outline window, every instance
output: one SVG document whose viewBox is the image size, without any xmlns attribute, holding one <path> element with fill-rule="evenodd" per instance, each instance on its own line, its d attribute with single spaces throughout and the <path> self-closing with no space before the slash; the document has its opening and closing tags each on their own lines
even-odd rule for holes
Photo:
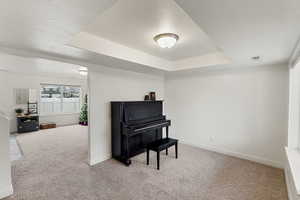
<svg viewBox="0 0 300 200">
<path fill-rule="evenodd" d="M 79 113 L 80 109 L 80 104 L 81 88 L 78 86 L 56 85 L 41 84 L 40 99 L 40 110 L 41 114 L 48 114 Z"/>
</svg>

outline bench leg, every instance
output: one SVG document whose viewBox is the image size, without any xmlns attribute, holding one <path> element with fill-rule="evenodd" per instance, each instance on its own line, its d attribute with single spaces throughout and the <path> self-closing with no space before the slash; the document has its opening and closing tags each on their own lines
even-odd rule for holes
<svg viewBox="0 0 300 200">
<path fill-rule="evenodd" d="M 178 157 L 178 144 L 176 142 L 175 147 L 175 154 L 177 160 Z"/>
<path fill-rule="evenodd" d="M 160 168 L 160 151 L 157 151 L 157 170 L 161 169 Z"/>
<path fill-rule="evenodd" d="M 166 148 L 166 155 L 168 155 L 168 148 Z"/>
<path fill-rule="evenodd" d="M 149 165 L 149 153 L 150 153 L 148 148 L 147 151 L 147 165 Z"/>
</svg>

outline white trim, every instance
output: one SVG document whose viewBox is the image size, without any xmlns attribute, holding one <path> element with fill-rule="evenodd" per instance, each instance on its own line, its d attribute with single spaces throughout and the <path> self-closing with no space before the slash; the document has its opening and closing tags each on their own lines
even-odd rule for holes
<svg viewBox="0 0 300 200">
<path fill-rule="evenodd" d="M 222 154 L 227 155 L 234 157 L 251 161 L 262 164 L 270 166 L 277 168 L 284 169 L 284 165 L 282 163 L 275 161 L 270 160 L 255 156 L 232 151 L 224 149 L 219 148 L 214 146 L 202 145 L 197 145 L 186 142 L 185 142 L 181 140 L 180 143 L 198 148 L 204 149 L 210 151 L 211 151 Z M 89 164 L 92 166 L 100 163 L 109 159 L 111 159 L 112 156 L 111 155 L 107 155 L 97 160 L 89 160 Z"/>
<path fill-rule="evenodd" d="M 194 147 L 201 148 L 206 150 L 215 152 L 239 158 L 255 162 L 266 165 L 271 166 L 277 168 L 283 169 L 284 167 L 285 166 L 281 163 L 280 162 L 271 160 L 256 156 L 242 153 L 229 150 L 221 148 L 215 146 L 203 145 L 204 144 L 197 145 L 180 140 L 182 141 L 180 143 L 189 145 Z"/>
<path fill-rule="evenodd" d="M 287 168 L 287 166 L 284 170 L 286 185 L 287 189 L 288 197 L 289 200 L 294 200 L 294 199 L 292 195 L 291 182 L 290 183 L 289 173 Z"/>
<path fill-rule="evenodd" d="M 91 120 L 90 121 L 91 117 L 90 113 L 91 109 L 90 111 L 91 100 L 92 96 L 90 90 L 90 73 L 88 73 L 87 80 L 87 86 L 88 102 L 88 119 L 89 123 L 88 128 L 88 161 L 90 166 L 96 165 L 95 164 L 96 162 L 95 161 L 92 157 L 91 139 L 91 128 L 90 124 Z"/>
<path fill-rule="evenodd" d="M 292 68 L 297 64 L 298 61 L 299 63 L 300 49 L 300 39 L 299 39 L 296 44 L 293 50 L 289 60 L 289 67 Z"/>
<path fill-rule="evenodd" d="M 89 165 L 92 166 L 100 163 L 110 159 L 112 158 L 111 155 L 107 155 L 99 159 L 89 160 Z"/>
<path fill-rule="evenodd" d="M 300 70 L 299 66 L 295 66 L 294 68 L 289 69 L 289 104 L 288 133 L 288 147 L 291 148 L 297 148 L 299 144 L 299 134 L 300 128 L 299 124 L 300 116 L 300 111 L 299 113 L 300 105 L 299 103 L 300 99 L 300 86 L 299 88 L 300 82 L 299 76 L 300 74 Z"/>
<path fill-rule="evenodd" d="M 284 171 L 285 172 L 286 188 L 287 186 L 288 198 L 290 200 L 299 200 L 299 199 L 295 193 L 295 191 L 293 183 L 291 181 L 290 172 L 287 166 Z"/>
<path fill-rule="evenodd" d="M 286 172 L 286 176 L 289 178 L 290 188 L 292 187 L 292 191 L 294 196 L 298 196 L 297 199 L 300 199 L 300 175 L 299 171 L 300 161 L 300 151 L 297 149 L 291 149 L 287 147 L 285 148 L 287 161 Z"/>
<path fill-rule="evenodd" d="M 13 187 L 11 184 L 9 187 L 5 188 L 1 188 L 0 193 L 0 199 L 7 197 L 13 194 Z"/>
</svg>

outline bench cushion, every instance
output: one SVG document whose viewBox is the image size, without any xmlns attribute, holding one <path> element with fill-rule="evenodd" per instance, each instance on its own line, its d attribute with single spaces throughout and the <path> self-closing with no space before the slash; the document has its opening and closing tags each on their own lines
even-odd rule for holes
<svg viewBox="0 0 300 200">
<path fill-rule="evenodd" d="M 178 141 L 177 139 L 169 138 L 164 138 L 160 140 L 157 140 L 147 145 L 147 148 L 154 151 L 161 151 L 171 146 L 175 145 Z"/>
</svg>

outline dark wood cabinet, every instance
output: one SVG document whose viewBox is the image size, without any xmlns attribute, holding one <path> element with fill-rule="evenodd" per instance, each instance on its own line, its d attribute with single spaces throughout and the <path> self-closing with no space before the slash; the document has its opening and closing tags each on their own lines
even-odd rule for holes
<svg viewBox="0 0 300 200">
<path fill-rule="evenodd" d="M 37 115 L 29 115 L 27 116 L 21 116 L 17 117 L 17 129 L 18 133 L 22 133 L 29 132 L 38 131 L 39 129 L 39 116 Z"/>
</svg>

